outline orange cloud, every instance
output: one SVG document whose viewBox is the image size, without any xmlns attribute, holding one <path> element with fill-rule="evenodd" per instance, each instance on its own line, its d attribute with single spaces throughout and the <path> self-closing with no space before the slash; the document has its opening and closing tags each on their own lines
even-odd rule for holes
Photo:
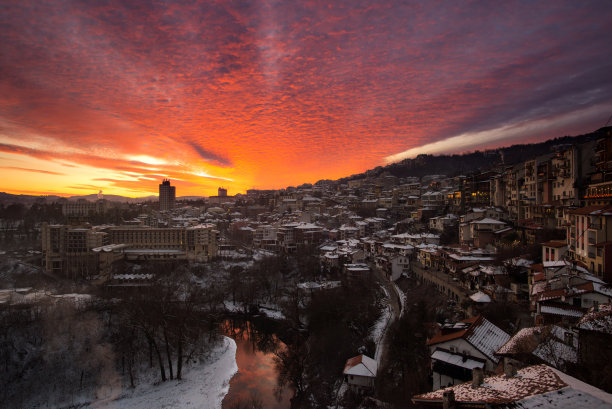
<svg viewBox="0 0 612 409">
<path fill-rule="evenodd" d="M 8 1 L 0 18 L 0 152 L 4 171 L 14 182 L 6 190 L 58 191 L 66 194 L 80 192 L 88 185 L 108 192 L 133 196 L 156 193 L 158 181 L 165 176 L 175 180 L 179 195 L 209 195 L 222 183 L 234 194 L 253 187 L 274 188 L 353 174 L 385 163 L 385 158 L 425 146 L 444 146 L 445 151 L 477 149 L 480 145 L 455 142 L 464 135 L 495 134 L 520 124 L 527 133 L 496 139 L 493 146 L 598 128 L 606 121 L 598 115 L 580 116 L 580 112 L 602 113 L 612 95 L 612 60 L 600 50 L 610 48 L 605 33 L 612 15 L 612 6 L 606 1 L 586 7 L 571 1 L 542 2 L 519 8 L 507 3 L 483 6 L 475 3 L 456 9 L 432 4 L 414 5 L 399 1 L 371 4 L 345 0 L 323 5 L 315 1 L 292 3 L 196 1 L 170 4 L 164 2 L 70 3 L 43 0 L 35 3 Z M 552 125 L 557 117 L 573 118 L 562 130 Z M 32 178 L 38 168 L 41 179 Z M 544 129 L 534 124 L 551 123 Z"/>
</svg>

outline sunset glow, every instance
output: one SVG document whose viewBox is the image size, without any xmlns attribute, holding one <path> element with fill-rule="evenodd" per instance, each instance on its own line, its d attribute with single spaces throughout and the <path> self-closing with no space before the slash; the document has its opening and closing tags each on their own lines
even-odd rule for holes
<svg viewBox="0 0 612 409">
<path fill-rule="evenodd" d="M 102 192 L 130 196 L 156 195 L 161 178 L 170 178 L 179 195 L 213 195 L 221 184 L 233 194 L 252 188 L 276 188 L 342 177 L 422 153 L 461 152 L 593 131 L 603 126 L 612 113 L 612 35 L 612 4 L 608 1 L 492 2 L 363 2 L 354 0 L 286 2 L 267 1 L 93 2 L 25 1 L 3 1 L 0 23 L 0 164 L 6 176 L 0 190 L 11 193 L 75 195 Z"/>
</svg>

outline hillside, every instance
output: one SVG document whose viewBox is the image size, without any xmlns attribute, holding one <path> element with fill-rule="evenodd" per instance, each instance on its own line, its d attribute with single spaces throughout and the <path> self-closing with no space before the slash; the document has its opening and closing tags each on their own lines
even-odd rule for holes
<svg viewBox="0 0 612 409">
<path fill-rule="evenodd" d="M 360 179 L 367 176 L 374 177 L 386 173 L 399 177 L 406 177 L 410 176 L 419 177 L 434 174 L 443 174 L 449 176 L 456 176 L 462 174 L 466 174 L 476 171 L 490 169 L 496 166 L 503 165 L 508 166 L 552 152 L 559 148 L 568 145 L 580 144 L 604 137 L 612 131 L 612 127 L 605 127 L 591 133 L 575 136 L 567 136 L 555 138 L 544 142 L 533 144 L 519 144 L 492 150 L 479 151 L 458 155 L 430 155 L 422 154 L 412 159 L 408 159 L 382 167 L 378 167 L 360 174 L 353 175 L 339 180 L 340 182 L 348 180 Z"/>
</svg>

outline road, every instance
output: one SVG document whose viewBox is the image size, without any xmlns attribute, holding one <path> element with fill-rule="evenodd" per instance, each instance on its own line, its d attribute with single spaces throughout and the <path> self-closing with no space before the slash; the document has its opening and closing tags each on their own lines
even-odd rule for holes
<svg viewBox="0 0 612 409">
<path fill-rule="evenodd" d="M 387 356 L 388 346 L 388 330 L 389 328 L 401 314 L 401 306 L 396 288 L 375 265 L 370 265 L 378 282 L 385 290 L 388 297 L 386 298 L 387 308 L 390 308 L 390 317 L 384 329 L 379 342 L 375 356 L 380 370 L 388 358 Z"/>
</svg>

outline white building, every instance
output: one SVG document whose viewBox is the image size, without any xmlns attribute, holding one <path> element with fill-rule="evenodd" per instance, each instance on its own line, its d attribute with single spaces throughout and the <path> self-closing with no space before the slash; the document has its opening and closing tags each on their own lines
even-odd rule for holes
<svg viewBox="0 0 612 409">
<path fill-rule="evenodd" d="M 346 381 L 351 389 L 361 392 L 366 391 L 370 391 L 374 389 L 377 370 L 377 364 L 375 360 L 362 354 L 352 358 L 348 359 L 345 365 L 343 373 Z"/>
</svg>

